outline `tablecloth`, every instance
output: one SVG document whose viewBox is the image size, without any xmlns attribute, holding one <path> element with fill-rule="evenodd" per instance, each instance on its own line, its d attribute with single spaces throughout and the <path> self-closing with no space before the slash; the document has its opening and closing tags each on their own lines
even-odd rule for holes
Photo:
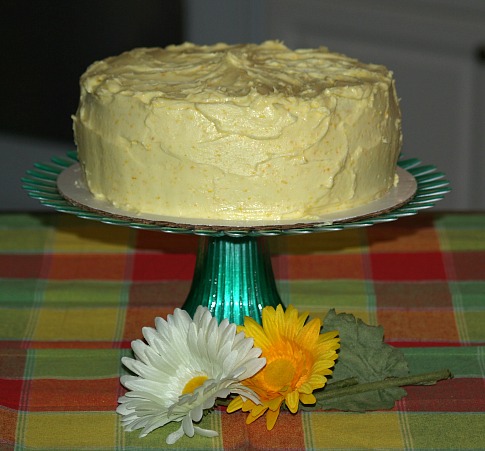
<svg viewBox="0 0 485 451">
<path fill-rule="evenodd" d="M 219 438 L 183 438 L 170 448 L 164 438 L 179 425 L 170 425 L 139 439 L 138 432 L 124 433 L 115 410 L 120 393 L 121 356 L 130 355 L 130 341 L 141 337 L 142 326 L 152 326 L 155 316 L 165 316 L 184 303 L 193 275 L 198 236 L 157 232 L 110 225 L 65 214 L 0 214 L 0 450 L 121 450 L 177 448 L 198 449 L 485 449 L 485 213 L 424 213 L 365 228 L 291 236 L 269 237 L 274 273 L 283 302 L 323 318 L 329 309 L 353 314 L 368 323 L 384 326 L 386 342 L 403 350 L 413 373 L 449 368 L 455 377 L 432 386 L 406 387 L 408 394 L 390 410 L 360 413 L 334 411 L 282 412 L 274 430 L 267 432 L 264 418 L 246 427 L 244 413 L 227 414 L 221 407 L 203 419 L 201 424 L 219 431 Z"/>
</svg>

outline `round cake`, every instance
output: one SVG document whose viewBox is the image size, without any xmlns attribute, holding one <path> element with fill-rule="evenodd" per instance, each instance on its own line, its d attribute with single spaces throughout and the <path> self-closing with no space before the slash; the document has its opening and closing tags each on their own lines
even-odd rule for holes
<svg viewBox="0 0 485 451">
<path fill-rule="evenodd" d="M 326 213 L 363 205 L 386 194 L 396 182 L 396 164 L 402 141 L 400 112 L 392 73 L 381 65 L 366 64 L 323 48 L 291 50 L 279 41 L 268 41 L 260 44 L 198 46 L 190 43 L 163 48 L 139 48 L 93 63 L 82 76 L 80 101 L 73 123 L 79 158 L 87 186 L 95 197 L 108 201 L 123 210 L 181 218 L 197 218 L 251 221 L 288 219 L 298 221 L 312 220 Z"/>
</svg>

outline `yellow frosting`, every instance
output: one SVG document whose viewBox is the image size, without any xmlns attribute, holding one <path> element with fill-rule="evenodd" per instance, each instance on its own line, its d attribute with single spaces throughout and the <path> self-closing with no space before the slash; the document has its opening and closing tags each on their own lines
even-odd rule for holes
<svg viewBox="0 0 485 451">
<path fill-rule="evenodd" d="M 401 144 L 401 118 L 392 75 L 384 66 L 365 64 L 323 48 L 292 51 L 278 41 L 268 41 L 261 44 L 197 46 L 189 43 L 165 48 L 139 48 L 92 64 L 82 76 L 79 108 L 73 119 L 78 152 L 88 186 L 94 195 L 127 210 L 190 218 L 257 220 L 280 219 L 310 220 L 326 212 L 364 204 L 385 194 L 394 183 L 396 164 Z"/>
</svg>

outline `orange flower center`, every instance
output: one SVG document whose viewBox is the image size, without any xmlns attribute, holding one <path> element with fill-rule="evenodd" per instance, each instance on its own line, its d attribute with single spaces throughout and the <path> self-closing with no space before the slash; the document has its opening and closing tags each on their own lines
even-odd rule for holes
<svg viewBox="0 0 485 451">
<path fill-rule="evenodd" d="M 264 378 L 265 382 L 271 390 L 278 391 L 282 390 L 286 390 L 293 380 L 296 370 L 294 365 L 294 361 L 285 358 L 281 358 L 273 361 L 268 364 L 265 369 L 264 374 Z"/>
</svg>

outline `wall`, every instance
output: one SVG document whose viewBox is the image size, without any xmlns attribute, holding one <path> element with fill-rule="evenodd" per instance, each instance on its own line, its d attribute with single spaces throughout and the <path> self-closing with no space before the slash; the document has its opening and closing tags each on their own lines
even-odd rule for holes
<svg viewBox="0 0 485 451">
<path fill-rule="evenodd" d="M 74 149 L 71 116 L 76 110 L 79 96 L 78 78 L 90 63 L 96 60 L 139 46 L 163 46 L 174 43 L 182 42 L 182 12 L 183 6 L 181 1 L 137 0 L 45 0 L 41 1 L 23 0 L 1 0 L 0 5 L 0 40 L 2 63 L 0 74 L 0 85 L 2 89 L 0 108 L 0 155 L 2 163 L 0 167 L 0 210 L 28 210 L 41 208 L 39 202 L 28 198 L 22 189 L 20 179 L 28 168 L 35 162 L 49 160 L 51 156 Z"/>
</svg>

